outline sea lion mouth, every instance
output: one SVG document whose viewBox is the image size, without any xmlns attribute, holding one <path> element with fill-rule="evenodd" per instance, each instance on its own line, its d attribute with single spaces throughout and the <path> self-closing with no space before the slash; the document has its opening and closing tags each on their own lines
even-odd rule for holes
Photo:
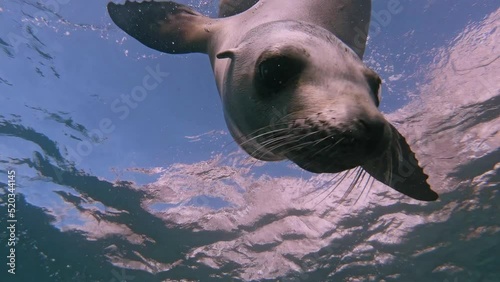
<svg viewBox="0 0 500 282">
<path fill-rule="evenodd" d="M 297 119 L 285 128 L 271 130 L 272 134 L 264 134 L 257 141 L 273 153 L 284 156 L 302 168 L 314 173 L 334 173 L 354 168 L 363 164 L 369 160 L 379 157 L 389 146 L 390 128 L 383 122 L 372 122 L 369 126 L 365 121 L 353 120 L 349 125 L 339 124 L 332 124 L 326 121 L 315 121 L 311 119 Z"/>
<path fill-rule="evenodd" d="M 361 150 L 362 145 L 352 138 L 342 138 L 332 138 L 328 140 L 323 140 L 314 142 L 310 145 L 305 144 L 305 145 L 298 148 L 292 149 L 285 154 L 286 157 L 295 163 L 300 167 L 308 171 L 315 173 L 335 173 L 354 168 L 362 164 L 364 157 L 357 153 Z"/>
</svg>

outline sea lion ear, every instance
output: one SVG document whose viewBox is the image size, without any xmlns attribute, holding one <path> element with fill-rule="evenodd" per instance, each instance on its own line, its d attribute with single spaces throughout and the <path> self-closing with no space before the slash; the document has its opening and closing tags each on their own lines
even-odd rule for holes
<svg viewBox="0 0 500 282">
<path fill-rule="evenodd" d="M 430 186 L 427 182 L 428 177 L 420 166 L 413 152 L 403 136 L 391 125 L 392 137 L 392 144 L 382 156 L 366 163 L 361 167 L 370 174 L 374 178 L 396 190 L 412 198 L 423 201 L 434 201 L 438 199 L 438 194 L 431 190 Z"/>
<path fill-rule="evenodd" d="M 225 59 L 229 58 L 230 59 L 234 59 L 237 51 L 237 49 L 229 49 L 225 51 L 223 51 L 221 52 L 216 55 L 217 59 Z"/>
<path fill-rule="evenodd" d="M 216 21 L 200 14 L 189 7 L 169 1 L 157 2 L 148 2 L 144 1 L 140 3 L 127 1 L 125 4 L 119 4 L 109 3 L 107 6 L 108 12 L 114 23 L 124 31 L 145 45 L 149 47 L 162 52 L 176 54 L 197 52 L 206 53 L 209 40 L 212 34 L 211 29 L 216 28 L 211 24 Z"/>
</svg>

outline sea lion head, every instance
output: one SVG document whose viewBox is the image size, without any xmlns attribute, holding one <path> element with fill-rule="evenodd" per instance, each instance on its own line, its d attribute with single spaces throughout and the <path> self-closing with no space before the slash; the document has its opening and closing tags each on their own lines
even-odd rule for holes
<svg viewBox="0 0 500 282">
<path fill-rule="evenodd" d="M 257 27 L 246 34 L 236 48 L 219 53 L 218 58 L 231 60 L 225 74 L 222 95 L 226 121 L 232 134 L 244 150 L 257 159 L 272 160 L 289 159 L 306 170 L 317 173 L 328 172 L 338 172 L 364 164 L 367 160 L 378 157 L 389 146 L 391 138 L 391 128 L 379 110 L 381 81 L 376 73 L 364 65 L 360 58 L 346 45 L 326 30 L 320 27 L 296 21 L 281 21 L 265 24 Z"/>
</svg>

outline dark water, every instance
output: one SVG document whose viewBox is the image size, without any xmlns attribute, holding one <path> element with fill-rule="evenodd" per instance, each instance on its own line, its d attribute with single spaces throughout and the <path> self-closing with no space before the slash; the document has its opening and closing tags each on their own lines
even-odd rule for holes
<svg viewBox="0 0 500 282">
<path fill-rule="evenodd" d="M 368 192 L 357 188 L 345 202 L 339 202 L 346 184 L 327 197 L 333 176 L 308 174 L 288 163 L 263 164 L 249 159 L 237 148 L 227 131 L 207 58 L 201 55 L 164 56 L 135 42 L 111 23 L 102 1 L 9 1 L 0 2 L 0 153 L 1 221 L 0 281 L 428 281 L 500 281 L 500 197 L 499 193 L 500 127 L 500 73 L 498 41 L 499 5 L 494 1 L 400 1 L 403 9 L 386 24 L 375 21 L 365 59 L 384 79 L 383 109 L 411 142 L 431 178 L 431 186 L 442 195 L 440 201 L 427 204 L 412 201 L 376 183 Z M 156 71 L 157 86 L 141 101 L 129 106 L 120 98 L 142 84 L 143 77 Z M 215 15 L 216 1 L 189 2 L 203 13 Z M 9 184 L 15 188 L 15 214 L 8 211 Z M 11 247 L 15 247 L 15 276 L 7 272 Z M 374 1 L 373 13 L 379 13 L 387 8 L 387 1 Z"/>
</svg>

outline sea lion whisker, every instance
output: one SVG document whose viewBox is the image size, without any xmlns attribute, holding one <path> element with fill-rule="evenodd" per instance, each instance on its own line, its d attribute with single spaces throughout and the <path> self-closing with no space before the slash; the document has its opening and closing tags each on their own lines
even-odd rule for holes
<svg viewBox="0 0 500 282">
<path fill-rule="evenodd" d="M 347 177 L 351 174 L 352 174 L 352 169 L 350 170 L 343 171 L 343 172 L 339 174 L 343 174 L 342 175 L 338 182 L 335 184 L 334 188 L 330 190 L 328 194 L 319 202 L 316 204 L 318 205 L 321 203 L 333 193 Z"/>
<path fill-rule="evenodd" d="M 313 141 L 311 141 L 300 143 L 299 142 L 311 135 L 312 135 L 318 132 L 312 132 L 298 138 L 295 138 L 289 141 L 292 141 L 286 144 L 287 145 L 292 143 L 296 143 L 298 144 L 292 147 L 286 149 L 288 150 L 285 152 L 290 152 L 294 150 L 309 146 Z M 294 137 L 298 137 L 292 133 L 290 135 Z"/>
<path fill-rule="evenodd" d="M 287 140 L 291 137 L 293 137 L 292 133 L 287 135 L 285 135 L 273 137 L 261 143 L 262 146 L 267 148 L 267 146 L 272 144 L 278 142 L 285 140 Z"/>
<path fill-rule="evenodd" d="M 315 156 L 320 154 L 322 152 L 326 150 L 332 149 L 333 148 L 337 145 L 344 140 L 346 139 L 342 137 L 342 138 L 337 141 L 337 142 L 333 144 L 328 144 L 330 145 L 326 146 L 323 148 L 314 153 L 311 157 L 315 157 Z"/>
<path fill-rule="evenodd" d="M 394 158 L 392 150 L 389 150 L 388 154 L 389 158 L 388 157 L 389 161 L 387 172 L 388 170 L 388 182 L 386 183 L 392 183 L 393 177 L 393 156 Z"/>
<path fill-rule="evenodd" d="M 320 154 L 322 152 L 326 150 L 329 150 L 333 148 L 345 139 L 346 138 L 342 138 L 334 144 L 330 144 L 321 149 L 316 152 L 311 156 L 310 157 L 311 159 L 316 156 Z M 313 162 L 313 159 L 305 164 L 305 166 L 307 166 Z"/>
<path fill-rule="evenodd" d="M 299 150 L 310 145 L 312 141 L 309 142 L 299 143 L 291 147 L 287 148 L 282 152 L 280 153 L 285 154 L 291 152 L 292 152 L 295 150 Z M 285 143 L 281 144 L 276 148 L 273 149 L 277 149 L 280 147 L 291 144 L 296 143 L 297 143 L 297 140 L 290 140 L 290 142 Z"/>
<path fill-rule="evenodd" d="M 260 137 L 264 137 L 265 135 L 272 134 L 279 132 L 281 130 L 286 130 L 289 128 L 275 129 L 277 130 L 268 131 L 257 135 L 253 135 L 261 131 L 265 130 L 270 127 L 266 126 L 258 129 L 246 135 L 243 136 L 246 140 L 238 144 L 240 146 L 244 145 L 253 141 Z M 224 149 L 233 144 L 236 144 L 237 142 L 234 138 L 232 141 L 223 146 L 223 150 Z M 288 125 L 285 123 L 283 123 L 283 125 Z"/>
<path fill-rule="evenodd" d="M 333 137 L 339 133 L 333 133 L 328 135 L 327 136 L 316 141 L 317 142 L 313 145 L 316 145 L 323 141 Z"/>
<path fill-rule="evenodd" d="M 278 136 L 280 137 L 274 137 L 262 144 L 261 145 L 267 149 L 271 151 L 277 150 L 284 146 L 298 142 L 292 137 L 296 137 L 296 136 L 292 134 L 287 134 L 289 135 Z M 297 146 L 303 147 L 301 146 L 307 145 L 307 143 L 305 144 L 299 144 L 291 148 L 293 148 Z M 282 140 L 286 140 L 289 139 L 288 142 L 281 142 Z M 281 153 L 285 154 L 290 150 L 285 150 L 287 151 L 285 151 Z M 268 145 L 272 144 L 273 143 L 277 143 L 270 147 Z M 257 152 L 253 152 L 258 156 Z"/>
<path fill-rule="evenodd" d="M 257 135 L 251 136 L 249 135 L 244 138 L 248 139 L 240 144 L 245 144 L 249 142 L 256 141 L 256 139 L 261 138 L 271 137 L 271 138 L 275 137 L 279 137 L 285 133 L 287 134 L 289 133 L 289 129 L 287 128 L 281 128 L 283 129 L 278 129 L 262 133 Z M 279 136 L 274 136 L 277 135 Z"/>
<path fill-rule="evenodd" d="M 291 136 L 280 136 L 282 137 L 270 139 L 264 143 L 266 144 L 261 144 L 262 146 L 263 147 L 270 151 L 274 151 L 283 146 L 285 146 L 294 141 L 284 142 L 281 141 L 288 139 Z M 252 153 L 255 154 L 257 158 L 266 152 L 259 153 L 258 151 L 256 151 Z"/>
<path fill-rule="evenodd" d="M 363 171 L 361 167 L 359 167 L 353 170 L 356 171 L 356 174 L 353 181 L 351 183 L 348 188 L 344 193 L 344 194 L 340 200 L 340 204 L 341 203 L 349 196 L 352 191 L 356 186 L 357 182 L 358 182 Z"/>
<path fill-rule="evenodd" d="M 281 142 L 281 141 L 289 139 L 294 136 L 292 135 L 283 135 L 285 136 L 276 137 L 269 140 L 264 144 L 261 144 L 262 146 L 263 147 L 270 151 L 273 151 L 278 149 L 283 146 L 285 146 L 291 144 L 295 142 L 296 141 L 292 139 L 287 142 Z M 253 152 L 256 153 L 258 152 Z"/>
<path fill-rule="evenodd" d="M 370 178 L 369 178 L 371 181 L 367 192 L 365 198 L 369 196 L 372 188 L 373 188 L 373 185 L 376 179 L 370 175 Z"/>
<path fill-rule="evenodd" d="M 268 131 L 255 135 L 253 135 L 259 132 L 260 131 L 268 129 L 266 128 L 261 128 L 245 136 L 245 139 L 248 139 L 240 144 L 245 144 L 252 141 L 256 140 L 258 138 L 264 137 L 264 136 L 278 133 L 282 131 L 288 131 L 288 128 L 284 128 L 276 129 L 269 131 Z"/>
<path fill-rule="evenodd" d="M 297 140 L 299 141 L 304 139 L 308 137 L 318 133 L 319 132 L 321 131 L 317 130 L 315 131 L 313 131 L 303 135 L 304 136 L 299 136 L 301 137 Z"/>
<path fill-rule="evenodd" d="M 296 114 L 295 112 L 290 112 L 292 113 L 289 113 L 281 117 L 279 117 L 277 121 L 281 121 L 287 118 Z M 276 122 L 274 121 L 273 121 L 270 126 L 273 127 L 276 125 L 280 125 L 281 124 Z M 284 123 L 280 123 L 282 124 L 289 124 L 289 122 L 282 122 Z"/>
<path fill-rule="evenodd" d="M 358 201 L 359 201 L 362 196 L 364 192 L 367 187 L 368 183 L 369 183 L 371 178 L 372 178 L 364 169 L 362 175 L 360 182 L 361 183 L 366 175 L 368 175 L 368 177 L 362 190 L 355 202 L 354 205 L 356 205 Z"/>
<path fill-rule="evenodd" d="M 306 195 L 304 196 L 306 197 L 318 191 L 324 187 L 328 185 L 337 179 L 339 176 L 343 174 L 344 173 L 335 173 L 333 177 L 329 180 L 317 188 L 313 190 Z M 318 197 L 327 192 L 328 190 L 329 189 L 325 189 L 319 193 L 316 197 Z M 310 200 L 306 202 L 306 204 L 315 199 L 313 198 L 310 199 Z"/>
<path fill-rule="evenodd" d="M 290 135 L 286 137 L 288 138 L 282 138 L 285 139 L 291 139 L 286 142 L 278 143 L 271 147 L 265 147 L 269 150 L 274 151 L 280 149 L 280 148 L 288 145 L 293 144 L 297 142 L 298 141 L 293 138 L 290 137 L 295 137 L 295 135 Z M 306 143 L 304 144 L 298 144 L 286 149 L 282 152 L 280 153 L 285 154 L 295 149 L 300 148 L 308 144 Z"/>
</svg>

